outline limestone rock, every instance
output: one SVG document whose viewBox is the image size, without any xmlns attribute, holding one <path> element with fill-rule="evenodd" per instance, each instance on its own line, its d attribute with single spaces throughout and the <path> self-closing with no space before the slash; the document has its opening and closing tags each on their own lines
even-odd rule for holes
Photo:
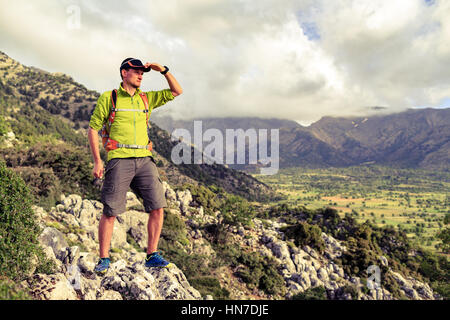
<svg viewBox="0 0 450 320">
<path fill-rule="evenodd" d="M 37 274 L 33 276 L 29 282 L 30 286 L 32 287 L 31 294 L 35 299 L 42 300 L 77 300 L 77 293 L 64 275 L 65 274 L 57 273 L 51 275 Z M 35 283 L 37 285 L 31 285 L 31 283 Z"/>
<path fill-rule="evenodd" d="M 127 192 L 126 197 L 126 208 L 144 208 L 142 203 L 139 200 L 136 195 L 132 192 Z"/>
<path fill-rule="evenodd" d="M 188 211 L 189 205 L 192 201 L 193 199 L 190 191 L 188 190 L 180 190 L 176 192 L 177 199 L 180 203 L 180 208 L 181 212 L 185 215 L 189 213 Z"/>
<path fill-rule="evenodd" d="M 51 247 L 56 257 L 59 253 L 59 252 L 63 247 L 67 247 L 68 245 L 63 233 L 56 229 L 52 227 L 46 227 L 38 238 L 41 245 L 44 246 Z"/>
<path fill-rule="evenodd" d="M 167 201 L 172 202 L 177 200 L 177 195 L 175 192 L 166 181 L 163 181 L 163 187 L 165 191 L 166 199 Z"/>
<path fill-rule="evenodd" d="M 153 270 L 144 268 L 145 252 L 138 252 L 127 243 L 127 233 L 136 238 L 141 237 L 136 241 L 145 247 L 147 238 L 146 234 L 148 214 L 140 211 L 130 210 L 119 216 L 115 221 L 111 248 L 120 249 L 111 253 L 112 263 L 106 275 L 102 277 L 95 274 L 93 270 L 98 260 L 98 223 L 103 206 L 97 201 L 84 200 L 76 195 L 61 196 L 61 205 L 53 209 L 48 216 L 42 208 L 34 207 L 40 219 L 54 219 L 62 225 L 77 226 L 84 232 L 64 234 L 55 228 L 46 226 L 40 236 L 39 241 L 45 253 L 56 265 L 55 274 L 49 275 L 36 274 L 26 282 L 35 299 L 41 299 L 74 300 L 78 299 L 89 300 L 110 300 L 133 299 L 137 300 L 160 299 L 202 299 L 200 293 L 190 285 L 181 270 L 175 266 L 169 269 Z M 197 230 L 196 236 L 200 246 L 205 254 L 214 252 L 207 241 L 203 239 L 201 233 Z M 82 252 L 79 246 L 68 246 L 67 238 L 73 243 L 79 242 L 87 251 Z M 185 193 L 179 198 L 188 206 L 190 193 Z"/>
<path fill-rule="evenodd" d="M 138 300 L 154 300 L 187 299 L 192 300 L 197 299 L 201 299 L 200 293 L 189 285 L 183 273 L 175 266 L 168 269 L 149 269 L 145 268 L 142 262 L 136 262 L 131 266 L 127 266 L 125 261 L 123 260 L 111 265 L 111 268 L 100 284 L 107 290 L 112 290 L 118 292 L 127 299 Z"/>
</svg>

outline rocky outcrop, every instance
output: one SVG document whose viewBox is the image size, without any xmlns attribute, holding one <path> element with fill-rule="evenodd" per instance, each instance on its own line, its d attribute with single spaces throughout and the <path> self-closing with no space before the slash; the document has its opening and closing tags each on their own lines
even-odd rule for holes
<svg viewBox="0 0 450 320">
<path fill-rule="evenodd" d="M 256 251 L 263 255 L 273 257 L 281 266 L 280 272 L 285 280 L 288 291 L 285 298 L 290 298 L 311 288 L 322 286 L 326 289 L 328 299 L 337 299 L 348 300 L 352 299 L 367 300 L 390 300 L 395 299 L 392 293 L 385 289 L 380 282 L 370 281 L 369 277 L 364 279 L 346 274 L 343 268 L 333 260 L 339 258 L 347 249 L 341 242 L 322 232 L 322 236 L 325 244 L 325 251 L 321 254 L 309 246 L 297 247 L 290 241 L 284 235 L 280 230 L 284 225 L 275 221 L 266 221 L 266 228 L 260 219 L 253 219 L 254 228 L 248 229 L 230 228 L 237 241 L 244 243 L 252 250 Z M 434 293 L 428 284 L 419 281 L 410 277 L 406 279 L 398 273 L 389 270 L 398 284 L 402 293 L 408 298 L 418 300 L 441 299 L 439 295 Z M 388 262 L 385 257 L 379 256 L 380 266 L 387 266 Z M 248 241 L 249 238 L 258 239 L 260 241 Z"/>
<path fill-rule="evenodd" d="M 146 247 L 148 214 L 137 209 L 143 206 L 133 193 L 129 192 L 127 196 L 127 211 L 116 219 L 111 246 L 112 265 L 106 276 L 99 277 L 92 272 L 98 258 L 98 234 L 97 230 L 103 207 L 101 202 L 83 199 L 77 195 L 62 196 L 59 204 L 48 213 L 40 207 L 33 207 L 44 229 L 39 239 L 49 259 L 53 261 L 56 267 L 56 273 L 51 275 L 37 274 L 23 284 L 29 287 L 35 299 L 62 299 L 107 300 L 129 299 L 134 300 L 173 299 L 206 299 L 197 290 L 190 285 L 182 271 L 176 265 L 172 268 L 159 270 L 146 269 L 143 264 L 146 255 L 141 248 Z M 250 226 L 237 226 L 225 225 L 230 240 L 240 244 L 243 250 L 249 250 L 274 259 L 280 265 L 279 272 L 285 281 L 286 295 L 282 297 L 273 297 L 260 292 L 258 298 L 290 298 L 309 289 L 320 286 L 325 287 L 328 299 L 390 300 L 395 297 L 380 284 L 347 274 L 336 260 L 347 250 L 344 244 L 323 232 L 321 236 L 326 247 L 322 253 L 308 246 L 298 247 L 280 231 L 284 224 L 274 219 L 263 221 L 254 217 Z M 185 222 L 188 240 L 184 246 L 185 253 L 206 256 L 213 262 L 217 254 L 211 245 L 204 237 L 201 230 L 203 226 L 223 224 L 223 220 L 220 210 L 211 215 L 205 213 L 202 207 L 195 203 L 189 190 L 175 191 L 167 183 L 163 181 L 169 211 Z M 390 270 L 402 293 L 410 299 L 440 299 L 428 285 Z M 218 275 L 218 280 L 230 291 L 232 299 L 243 299 L 254 298 L 254 292 L 246 292 L 245 285 L 234 279 L 233 272 L 229 271 Z M 388 260 L 380 255 L 379 260 L 380 266 L 388 266 Z"/>
<path fill-rule="evenodd" d="M 48 213 L 38 206 L 33 208 L 40 220 L 40 224 L 44 228 L 39 240 L 48 258 L 54 262 L 56 273 L 50 275 L 42 274 L 36 274 L 23 283 L 35 299 L 64 300 L 68 299 L 95 300 L 119 300 L 202 299 L 200 293 L 190 285 L 183 273 L 176 265 L 167 269 L 149 269 L 144 267 L 145 253 L 130 245 L 127 240 L 127 236 L 131 236 L 143 248 L 146 244 L 146 228 L 148 216 L 145 212 L 130 210 L 118 217 L 115 223 L 112 242 L 111 267 L 105 276 L 99 276 L 92 272 L 98 259 L 98 234 L 97 229 L 103 206 L 100 202 L 83 199 L 77 195 L 71 195 L 62 197 L 60 203 Z M 140 203 L 133 193 L 128 193 L 127 200 L 127 207 L 134 207 Z"/>
<path fill-rule="evenodd" d="M 0 135 L 0 141 L 4 146 L 6 148 L 10 148 L 14 146 L 18 141 L 13 131 L 8 131 L 2 138 Z"/>
</svg>

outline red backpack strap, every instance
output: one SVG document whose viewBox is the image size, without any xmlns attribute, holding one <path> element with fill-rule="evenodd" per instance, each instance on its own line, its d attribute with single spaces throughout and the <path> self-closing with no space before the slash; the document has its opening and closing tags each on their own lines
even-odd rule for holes
<svg viewBox="0 0 450 320">
<path fill-rule="evenodd" d="M 149 105 L 147 95 L 143 92 L 142 92 L 139 94 L 143 101 L 145 106 L 146 113 L 147 127 L 149 127 Z"/>
</svg>

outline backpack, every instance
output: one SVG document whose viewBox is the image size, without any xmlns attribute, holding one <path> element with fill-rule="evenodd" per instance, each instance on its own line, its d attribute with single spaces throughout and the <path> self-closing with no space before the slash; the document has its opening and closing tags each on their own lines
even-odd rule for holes
<svg viewBox="0 0 450 320">
<path fill-rule="evenodd" d="M 116 108 L 117 98 L 117 89 L 111 90 L 111 97 L 112 107 L 109 114 L 108 120 L 103 126 L 101 131 L 102 141 L 104 147 L 107 152 L 114 150 L 118 148 L 143 149 L 152 150 L 152 143 L 149 138 L 149 142 L 146 146 L 122 144 L 117 141 L 110 138 L 109 135 L 110 129 L 114 121 L 116 111 L 135 111 L 137 110 L 120 109 Z M 150 127 L 149 120 L 149 106 L 147 97 L 145 93 L 142 92 L 139 94 L 143 101 L 146 109 L 141 111 L 146 113 L 146 117 L 147 129 L 151 128 Z"/>
</svg>

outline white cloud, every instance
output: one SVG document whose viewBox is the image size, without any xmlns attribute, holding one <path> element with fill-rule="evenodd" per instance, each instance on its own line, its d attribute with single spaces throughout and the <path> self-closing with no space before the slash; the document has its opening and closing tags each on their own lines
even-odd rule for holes
<svg viewBox="0 0 450 320">
<path fill-rule="evenodd" d="M 450 24 L 446 18 L 450 15 L 449 1 L 437 1 L 431 6 L 420 0 L 349 0 L 319 1 L 263 0 L 258 1 L 238 0 L 206 0 L 102 1 L 72 0 L 60 1 L 42 0 L 38 2 L 0 0 L 0 4 L 9 9 L 0 12 L 0 32 L 1 50 L 23 63 L 51 71 L 65 72 L 88 87 L 101 92 L 117 86 L 120 81 L 118 67 L 123 58 L 131 56 L 168 65 L 184 89 L 184 94 L 160 111 L 181 118 L 232 115 L 278 117 L 308 122 L 316 120 L 325 115 L 363 115 L 371 111 L 366 106 L 380 105 L 389 107 L 392 112 L 414 106 L 438 104 L 449 96 L 450 63 Z M 67 8 L 71 5 L 80 6 L 81 30 L 67 29 Z M 144 80 L 143 89 L 150 90 L 167 87 L 164 78 L 152 71 Z"/>
<path fill-rule="evenodd" d="M 450 57 L 448 46 L 450 34 L 444 30 L 448 24 L 446 18 L 450 13 L 448 1 L 437 1 L 433 6 L 427 6 L 425 1 L 398 0 L 394 1 L 336 1 L 324 3 L 322 9 L 316 16 L 317 22 L 322 35 L 322 48 L 334 58 L 335 64 L 348 76 L 348 82 L 365 92 L 372 98 L 366 102 L 370 104 L 381 104 L 397 110 L 416 105 L 430 105 L 447 96 L 450 70 L 443 67 Z M 351 89 L 348 94 L 352 94 Z"/>
</svg>

